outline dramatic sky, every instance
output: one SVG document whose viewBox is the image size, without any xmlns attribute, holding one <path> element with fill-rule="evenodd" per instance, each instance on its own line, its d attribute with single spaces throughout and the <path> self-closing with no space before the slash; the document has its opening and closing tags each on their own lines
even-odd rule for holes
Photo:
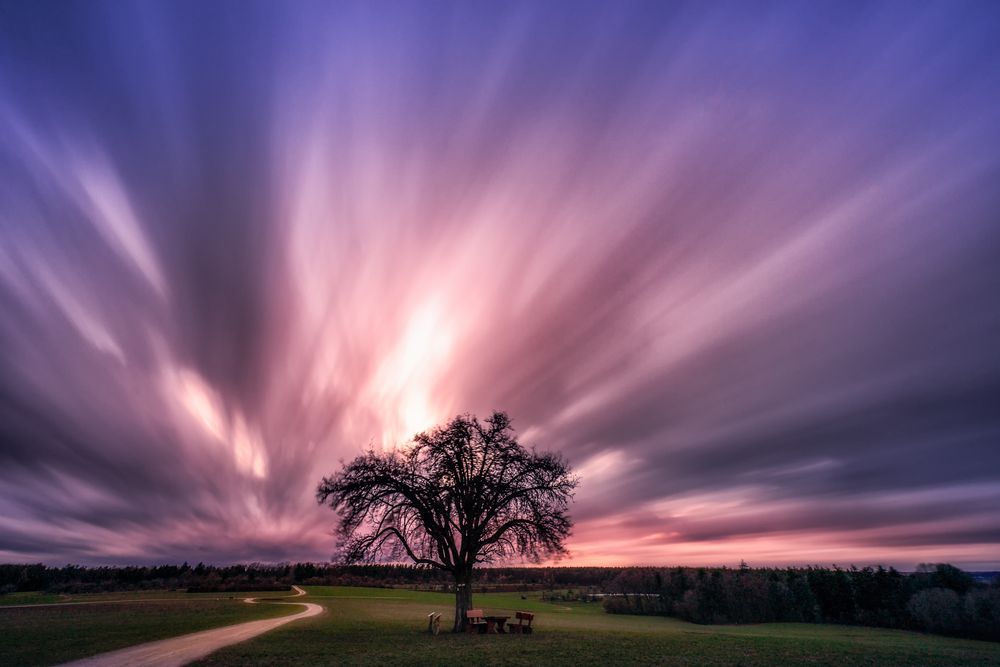
<svg viewBox="0 0 1000 667">
<path fill-rule="evenodd" d="M 315 504 L 315 484 L 365 447 L 390 447 L 457 413 L 508 410 L 524 444 L 563 453 L 580 473 L 571 562 L 586 564 L 885 563 L 903 567 L 941 559 L 975 569 L 1000 567 L 1000 9 L 996 2 L 585 3 L 171 2 L 1 2 L 0 7 L 0 561 L 67 563 L 327 559 L 334 550 L 334 513 Z"/>
</svg>

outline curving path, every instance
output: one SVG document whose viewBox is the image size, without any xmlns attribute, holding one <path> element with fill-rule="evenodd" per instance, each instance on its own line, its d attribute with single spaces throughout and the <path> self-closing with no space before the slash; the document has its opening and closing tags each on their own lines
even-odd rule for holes
<svg viewBox="0 0 1000 667">
<path fill-rule="evenodd" d="M 289 616 L 241 623 L 138 645 L 66 663 L 62 667 L 178 667 L 202 658 L 223 647 L 250 639 L 293 621 L 318 615 L 323 612 L 323 607 L 315 603 L 295 602 L 274 602 L 274 604 L 292 604 L 306 607 L 303 611 Z M 296 591 L 295 597 L 306 595 L 305 591 L 297 586 L 292 586 Z M 253 598 L 248 598 L 243 601 L 252 604 L 258 601 Z"/>
</svg>

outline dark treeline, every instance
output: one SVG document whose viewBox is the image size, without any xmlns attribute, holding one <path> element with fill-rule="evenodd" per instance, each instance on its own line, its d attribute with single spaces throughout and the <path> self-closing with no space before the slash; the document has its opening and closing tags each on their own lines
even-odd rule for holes
<svg viewBox="0 0 1000 667">
<path fill-rule="evenodd" d="M 194 591 L 247 591 L 277 589 L 287 589 L 290 585 L 293 566 L 252 564 L 246 565 L 216 566 L 200 563 L 194 566 L 185 563 L 181 565 L 133 566 L 111 566 L 89 567 L 74 565 L 62 567 L 50 567 L 40 564 L 0 564 L 0 594 L 17 591 L 37 591 L 72 594 L 138 590 L 187 589 Z"/>
<path fill-rule="evenodd" d="M 450 574 L 430 568 L 410 565 L 356 565 L 348 566 L 323 563 L 212 565 L 180 565 L 87 567 L 72 565 L 51 568 L 41 564 L 0 564 L 0 594 L 17 591 L 43 591 L 55 593 L 81 593 L 152 589 L 188 589 L 194 591 L 236 591 L 261 590 L 269 587 L 284 589 L 293 584 L 393 587 L 403 586 L 437 590 L 451 590 L 455 580 Z M 477 569 L 476 591 L 521 590 L 548 588 L 587 587 L 596 590 L 623 570 L 619 568 L 579 568 L 571 567 L 537 568 L 510 567 Z"/>
<path fill-rule="evenodd" d="M 950 564 L 921 565 L 916 573 L 904 574 L 890 568 L 823 568 L 817 567 L 778 569 L 740 568 L 635 568 L 622 571 L 604 587 L 612 594 L 603 603 L 607 612 L 652 615 L 672 615 L 700 624 L 780 622 L 837 623 L 906 629 L 996 641 L 1000 640 L 1000 585 L 977 582 L 971 576 Z"/>
</svg>

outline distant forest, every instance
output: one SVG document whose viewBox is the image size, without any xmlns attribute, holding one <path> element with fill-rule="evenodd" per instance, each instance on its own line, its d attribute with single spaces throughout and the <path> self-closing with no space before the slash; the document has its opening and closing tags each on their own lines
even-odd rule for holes
<svg viewBox="0 0 1000 667">
<path fill-rule="evenodd" d="M 913 630 L 1000 642 L 1000 582 L 994 576 L 976 578 L 949 564 L 921 565 L 916 572 L 904 574 L 892 568 L 790 568 L 784 569 L 730 568 L 636 568 L 621 571 L 603 587 L 614 594 L 603 599 L 604 608 L 611 613 L 676 616 L 700 624 L 728 624 L 776 622 L 838 623 Z"/>
<path fill-rule="evenodd" d="M 948 564 L 921 565 L 915 573 L 902 573 L 892 568 L 751 568 L 744 565 L 739 568 L 559 567 L 498 567 L 477 569 L 476 594 L 518 590 L 542 590 L 544 597 L 565 601 L 599 601 L 609 613 L 676 616 L 700 624 L 732 624 L 773 622 L 840 623 L 915 630 L 964 637 L 1000 641 L 1000 580 L 991 573 L 976 577 Z M 185 563 L 181 565 L 110 567 L 49 567 L 39 564 L 0 565 L 0 594 L 24 591 L 74 594 L 146 589 L 182 589 L 194 592 L 226 592 L 288 589 L 292 584 L 394 587 L 450 591 L 454 581 L 448 573 L 413 565 L 258 564 L 219 566 Z"/>
</svg>

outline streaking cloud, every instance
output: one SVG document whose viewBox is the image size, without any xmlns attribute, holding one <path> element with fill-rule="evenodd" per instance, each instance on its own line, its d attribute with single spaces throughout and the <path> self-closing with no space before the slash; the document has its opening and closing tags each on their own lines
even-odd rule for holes
<svg viewBox="0 0 1000 667">
<path fill-rule="evenodd" d="M 570 548 L 576 562 L 589 564 L 884 563 L 905 567 L 936 560 L 995 569 L 1000 538 L 1000 354 L 998 178 L 1000 174 L 1000 12 L 988 5 L 769 6 L 638 3 L 370 5 L 372 4 L 173 3 L 0 6 L 0 560 L 71 562 L 322 559 L 333 551 L 328 515 L 312 499 L 315 482 L 365 446 L 391 447 L 459 412 L 509 411 L 525 443 L 562 451 L 582 474 Z"/>
</svg>

